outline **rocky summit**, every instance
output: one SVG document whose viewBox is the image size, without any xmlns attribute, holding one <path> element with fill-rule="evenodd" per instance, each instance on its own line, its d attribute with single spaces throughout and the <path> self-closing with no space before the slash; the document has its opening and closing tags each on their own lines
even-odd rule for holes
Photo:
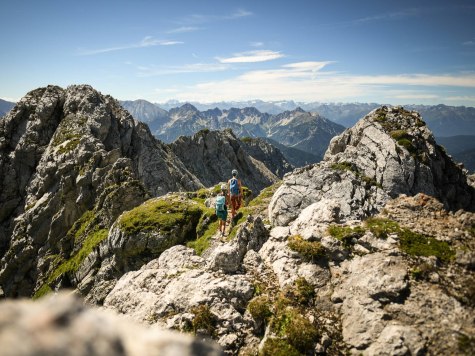
<svg viewBox="0 0 475 356">
<path fill-rule="evenodd" d="M 287 172 L 289 167 L 262 142 L 241 142 L 230 132 L 203 131 L 167 146 L 153 139 L 146 127 L 136 122 L 112 98 L 101 95 L 86 85 L 66 88 L 49 87 L 30 93 L 2 122 L 2 255 L 0 277 L 1 292 L 6 297 L 41 296 L 72 287 L 86 302 L 122 315 L 131 324 L 131 334 L 124 334 L 125 323 L 113 322 L 73 301 L 62 302 L 44 319 L 64 328 L 49 343 L 49 351 L 60 350 L 61 340 L 73 338 L 77 320 L 104 320 L 114 344 L 104 341 L 103 350 L 132 350 L 138 322 L 144 330 L 171 329 L 206 341 L 194 344 L 196 354 L 260 355 L 422 355 L 427 354 L 470 355 L 475 353 L 475 195 L 474 180 L 443 151 L 419 114 L 396 107 L 380 107 L 331 140 L 322 162 Z M 225 236 L 218 235 L 214 204 L 219 188 L 210 176 L 223 180 L 219 169 L 211 170 L 217 157 L 225 155 L 224 166 L 235 159 L 244 175 L 251 169 L 257 177 L 245 176 L 261 193 L 256 197 L 245 191 L 245 204 L 227 227 Z M 4 310 L 13 311 L 0 319 L 0 323 L 20 318 L 13 329 L 0 328 L 0 340 L 17 340 L 30 314 L 53 302 L 43 299 L 38 303 L 3 302 Z M 75 337 L 81 347 L 98 348 L 93 332 Z M 190 354 L 190 336 L 177 342 L 176 349 Z M 28 324 L 40 346 L 43 334 Z M 161 342 L 146 337 L 147 342 L 157 345 Z"/>
</svg>

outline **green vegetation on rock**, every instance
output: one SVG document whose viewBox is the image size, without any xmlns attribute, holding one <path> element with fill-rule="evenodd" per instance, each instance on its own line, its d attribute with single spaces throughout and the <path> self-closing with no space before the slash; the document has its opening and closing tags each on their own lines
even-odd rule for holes
<svg viewBox="0 0 475 356">
<path fill-rule="evenodd" d="M 299 356 L 302 354 L 284 339 L 278 338 L 268 338 L 264 344 L 259 356 Z"/>
<path fill-rule="evenodd" d="M 129 234 L 133 234 L 143 231 L 162 231 L 169 232 L 173 230 L 176 226 L 186 224 L 193 220 L 198 221 L 201 215 L 202 211 L 198 205 L 189 201 L 181 200 L 174 198 L 168 199 L 152 199 L 133 209 L 125 213 L 120 217 L 118 222 L 121 230 Z"/>
<path fill-rule="evenodd" d="M 330 225 L 326 231 L 333 237 L 341 241 L 346 248 L 350 248 L 353 244 L 353 239 L 355 238 L 357 239 L 363 236 L 365 232 L 364 228 L 360 226 L 353 227 L 347 226 L 334 225 Z"/>
<path fill-rule="evenodd" d="M 371 217 L 367 219 L 364 223 L 367 228 L 378 238 L 385 239 L 391 234 L 398 233 L 400 230 L 399 224 L 394 221 L 387 219 Z"/>
<path fill-rule="evenodd" d="M 408 229 L 401 229 L 398 234 L 400 239 L 400 246 L 401 250 L 409 255 L 416 256 L 435 256 L 443 262 L 450 262 L 455 256 L 455 252 L 447 242 L 437 240 L 432 237 L 425 236 L 414 232 Z"/>
<path fill-rule="evenodd" d="M 308 260 L 312 260 L 319 257 L 324 256 L 325 252 L 325 248 L 320 244 L 320 242 L 304 240 L 301 235 L 294 235 L 289 237 L 288 241 L 288 245 L 290 249 L 300 254 L 304 259 Z"/>
<path fill-rule="evenodd" d="M 374 186 L 381 188 L 382 188 L 382 185 L 376 181 L 376 179 L 366 176 L 360 172 L 355 164 L 349 162 L 343 161 L 344 162 L 333 163 L 331 166 L 332 169 L 339 171 L 347 171 L 351 172 L 359 179 L 364 183 L 367 188 Z"/>
<path fill-rule="evenodd" d="M 248 309 L 250 313 L 254 320 L 258 322 L 267 322 L 272 315 L 270 308 L 271 303 L 270 298 L 266 295 L 260 295 L 255 297 L 250 301 L 248 305 Z"/>
<path fill-rule="evenodd" d="M 210 336 L 214 335 L 216 326 L 216 318 L 214 314 L 210 311 L 209 306 L 203 304 L 193 308 L 190 312 L 194 314 L 194 317 L 192 321 L 192 326 L 195 334 L 198 330 L 205 330 Z"/>
</svg>

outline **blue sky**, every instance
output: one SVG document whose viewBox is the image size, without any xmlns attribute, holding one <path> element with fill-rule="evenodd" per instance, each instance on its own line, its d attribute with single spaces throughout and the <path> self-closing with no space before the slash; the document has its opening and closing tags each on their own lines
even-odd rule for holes
<svg viewBox="0 0 475 356">
<path fill-rule="evenodd" d="M 2 2 L 0 14 L 0 99 L 16 100 L 37 87 L 54 84 L 64 87 L 73 84 L 90 84 L 103 93 L 122 100 L 146 99 L 155 103 L 171 99 L 206 102 L 253 99 L 334 102 L 373 102 L 395 104 L 421 103 L 475 106 L 475 1 L 363 1 L 278 1 L 157 1 L 147 0 L 125 1 L 17 0 Z"/>
</svg>

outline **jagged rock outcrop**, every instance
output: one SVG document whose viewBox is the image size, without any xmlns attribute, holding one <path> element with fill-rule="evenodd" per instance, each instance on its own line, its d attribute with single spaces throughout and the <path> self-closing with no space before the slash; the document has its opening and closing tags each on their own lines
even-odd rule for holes
<svg viewBox="0 0 475 356">
<path fill-rule="evenodd" d="M 65 258 L 78 252 L 86 236 L 104 236 L 106 230 L 122 211 L 130 209 L 144 201 L 148 196 L 179 190 L 192 190 L 203 186 L 199 181 L 168 148 L 156 140 L 145 125 L 136 121 L 111 97 L 102 95 L 89 86 L 70 86 L 67 90 L 52 86 L 32 91 L 25 96 L 0 124 L 1 150 L 0 240 L 1 244 L 0 281 L 6 296 L 31 295 L 41 275 L 49 270 L 56 255 Z M 80 233 L 76 228 L 73 235 L 67 233 L 81 217 L 84 225 Z"/>
<path fill-rule="evenodd" d="M 0 355 L 4 356 L 15 355 L 21 356 L 34 355 L 137 355 L 162 355 L 166 356 L 183 355 L 224 355 L 215 343 L 202 341 L 190 336 L 165 330 L 159 330 L 134 323 L 110 311 L 101 310 L 85 307 L 80 299 L 70 294 L 60 294 L 35 303 L 26 300 L 10 301 L 4 301 L 0 303 Z"/>
<path fill-rule="evenodd" d="M 243 147 L 248 154 L 252 157 L 263 163 L 267 168 L 281 179 L 282 179 L 285 173 L 292 171 L 294 167 L 287 160 L 280 150 L 266 140 L 261 138 L 249 138 L 240 140 L 244 143 Z"/>
<path fill-rule="evenodd" d="M 304 208 L 323 199 L 333 200 L 335 207 L 335 222 L 342 222 L 353 219 L 360 219 L 371 215 L 383 207 L 386 201 L 401 194 L 413 195 L 419 192 L 434 196 L 441 200 L 448 209 L 456 210 L 463 208 L 471 211 L 475 209 L 475 190 L 467 184 L 467 178 L 462 169 L 458 167 L 435 141 L 430 131 L 416 112 L 409 112 L 397 107 L 393 108 L 382 107 L 373 111 L 362 119 L 353 127 L 332 139 L 325 155 L 325 161 L 317 165 L 305 167 L 287 176 L 284 180 L 284 184 L 278 191 L 270 205 L 270 217 L 276 224 L 285 225 L 294 220 Z"/>
<path fill-rule="evenodd" d="M 270 170 L 276 168 L 276 171 L 283 171 L 288 169 L 288 163 L 279 152 L 275 149 L 269 152 L 272 156 L 271 160 L 278 160 L 277 167 L 271 164 L 261 161 L 256 157 L 248 153 L 247 146 L 237 139 L 231 130 L 216 131 L 203 130 L 190 137 L 182 136 L 169 145 L 174 153 L 178 156 L 195 176 L 206 186 L 213 186 L 220 182 L 225 182 L 231 178 L 231 172 L 234 168 L 238 170 L 238 177 L 246 187 L 257 193 L 264 188 L 276 182 L 279 178 Z"/>
</svg>

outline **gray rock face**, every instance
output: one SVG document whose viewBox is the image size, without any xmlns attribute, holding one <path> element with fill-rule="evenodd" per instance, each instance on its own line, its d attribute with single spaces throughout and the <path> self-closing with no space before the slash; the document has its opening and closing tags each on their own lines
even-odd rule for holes
<svg viewBox="0 0 475 356">
<path fill-rule="evenodd" d="M 287 160 L 280 150 L 275 147 L 264 139 L 260 138 L 249 138 L 245 140 L 240 140 L 244 143 L 243 147 L 250 156 L 254 158 L 263 163 L 269 170 L 275 174 L 281 179 L 284 175 L 284 174 L 289 172 L 294 168 Z"/>
<path fill-rule="evenodd" d="M 35 303 L 28 301 L 7 301 L 0 303 L 0 342 L 2 346 L 0 352 L 1 356 L 16 355 L 129 355 L 162 355 L 166 356 L 183 355 L 223 355 L 222 351 L 215 343 L 200 341 L 188 335 L 180 334 L 169 331 L 149 328 L 135 323 L 109 311 L 94 309 L 85 307 L 78 298 L 64 294 L 60 294 Z"/>
<path fill-rule="evenodd" d="M 434 196 L 443 202 L 446 208 L 455 211 L 459 209 L 475 210 L 475 194 L 473 189 L 468 186 L 466 174 L 452 160 L 441 147 L 436 144 L 434 137 L 417 112 L 410 112 L 398 107 L 388 108 L 384 106 L 371 112 L 350 129 L 332 140 L 325 155 L 325 160 L 335 163 L 348 162 L 355 165 L 351 168 L 380 184 L 385 191 L 393 198 L 400 194 L 413 195 L 420 193 Z"/>
<path fill-rule="evenodd" d="M 332 201 L 335 223 L 353 219 L 360 219 L 373 214 L 380 209 L 389 198 L 403 194 L 414 195 L 420 192 L 437 197 L 445 204 L 446 208 L 456 210 L 460 208 L 473 211 L 475 207 L 475 190 L 467 184 L 467 178 L 461 169 L 437 146 L 431 133 L 417 113 L 404 111 L 403 109 L 383 107 L 371 112 L 354 126 L 332 140 L 325 155 L 325 162 L 297 170 L 284 178 L 284 183 L 278 190 L 270 204 L 269 211 L 271 221 L 279 225 L 286 225 L 295 219 L 304 208 L 325 198 Z"/>
<path fill-rule="evenodd" d="M 220 182 L 225 181 L 231 178 L 231 170 L 237 169 L 239 178 L 245 186 L 249 187 L 254 192 L 258 192 L 264 188 L 276 182 L 278 178 L 273 172 L 265 164 L 247 153 L 246 148 L 234 135 L 231 131 L 227 130 L 221 132 L 217 131 L 202 130 L 191 137 L 186 137 L 182 136 L 170 145 L 171 149 L 184 163 L 195 176 L 206 186 L 212 186 Z M 284 159 L 280 164 L 280 171 L 284 170 L 287 164 Z"/>
<path fill-rule="evenodd" d="M 203 186 L 199 181 L 168 148 L 155 140 L 145 125 L 136 121 L 111 97 L 104 96 L 88 86 L 72 86 L 65 90 L 50 86 L 30 92 L 2 121 L 0 130 L 1 146 L 0 240 L 1 244 L 0 281 L 7 296 L 30 295 L 41 273 L 49 270 L 52 260 L 46 256 L 59 255 L 67 257 L 75 250 L 74 241 L 67 233 L 85 213 L 92 212 L 95 222 L 84 227 L 98 230 L 108 228 L 122 211 L 130 209 L 145 200 L 149 194 L 154 195 L 180 190 L 192 190 Z"/>
</svg>

